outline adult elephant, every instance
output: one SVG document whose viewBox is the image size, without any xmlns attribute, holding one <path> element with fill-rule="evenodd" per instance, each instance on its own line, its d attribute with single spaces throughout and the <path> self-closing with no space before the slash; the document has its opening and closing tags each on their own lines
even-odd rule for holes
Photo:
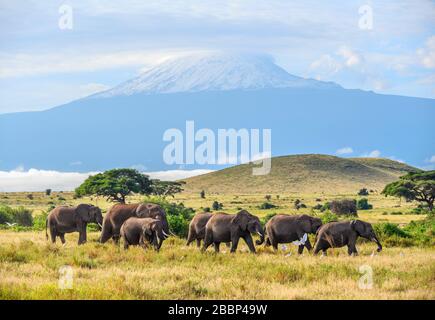
<svg viewBox="0 0 435 320">
<path fill-rule="evenodd" d="M 271 245 L 276 251 L 278 248 L 278 243 L 288 243 L 300 240 L 299 241 L 298 253 L 301 255 L 305 246 L 309 252 L 312 248 L 311 244 L 307 236 L 305 241 L 302 240 L 305 234 L 315 234 L 322 225 L 322 220 L 305 214 L 301 215 L 293 215 L 279 214 L 274 216 L 267 222 L 265 227 L 266 245 Z"/>
<path fill-rule="evenodd" d="M 163 231 L 163 226 L 162 221 L 158 219 L 148 218 L 141 218 L 131 217 L 125 221 L 121 227 L 120 234 L 124 242 L 124 249 L 128 249 L 129 245 L 140 245 L 145 248 L 145 243 L 148 243 L 152 245 L 156 251 L 160 251 L 159 250 L 165 238 Z"/>
<path fill-rule="evenodd" d="M 169 237 L 169 227 L 165 211 L 157 204 L 147 203 L 141 203 L 137 204 L 116 204 L 108 211 L 104 218 L 100 242 L 103 243 L 107 242 L 111 238 L 117 243 L 119 242 L 121 225 L 127 220 L 132 217 L 147 218 L 152 218 L 161 220 L 165 237 Z"/>
<path fill-rule="evenodd" d="M 316 236 L 316 241 L 314 251 L 314 255 L 321 251 L 326 255 L 327 249 L 332 247 L 333 248 L 347 246 L 349 255 L 358 254 L 356 247 L 356 242 L 358 237 L 362 237 L 375 242 L 378 246 L 377 250 L 379 253 L 382 249 L 382 246 L 375 233 L 371 224 L 360 220 L 352 220 L 354 221 L 331 222 L 324 225 L 320 228 Z"/>
<path fill-rule="evenodd" d="M 207 223 L 212 216 L 212 214 L 207 212 L 201 212 L 203 213 L 199 213 L 194 216 L 189 224 L 189 228 L 187 241 L 186 245 L 191 245 L 189 244 L 195 240 L 196 240 L 197 246 L 198 247 L 200 247 L 201 241 L 202 240 L 204 239 L 205 235 L 205 227 Z"/>
<path fill-rule="evenodd" d="M 219 252 L 219 247 L 221 242 L 231 242 L 231 253 L 235 253 L 240 238 L 243 238 L 249 248 L 250 252 L 254 253 L 256 252 L 251 233 L 256 233 L 260 235 L 260 240 L 256 242 L 257 246 L 264 242 L 264 232 L 262 227 L 258 218 L 244 209 L 236 214 L 217 213 L 212 216 L 208 221 L 205 228 L 205 233 L 204 244 L 202 250 L 205 251 L 212 243 L 214 244 L 215 252 Z"/>
<path fill-rule="evenodd" d="M 88 223 L 97 223 L 101 228 L 103 221 L 103 217 L 100 208 L 87 204 L 81 204 L 76 207 L 70 207 L 62 206 L 54 208 L 47 217 L 46 222 L 46 237 L 48 241 L 47 227 L 49 229 L 52 243 L 55 243 L 57 235 L 60 238 L 62 243 L 65 244 L 65 233 L 79 232 L 79 237 L 78 244 L 84 244 L 87 240 L 87 234 L 86 229 Z"/>
</svg>

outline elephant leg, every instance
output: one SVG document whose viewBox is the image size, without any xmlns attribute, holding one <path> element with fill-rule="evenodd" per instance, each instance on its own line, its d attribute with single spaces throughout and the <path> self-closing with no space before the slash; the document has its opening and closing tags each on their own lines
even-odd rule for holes
<svg viewBox="0 0 435 320">
<path fill-rule="evenodd" d="M 87 242 L 87 238 L 86 227 L 85 225 L 79 233 L 79 238 L 78 243 L 79 245 L 83 244 Z"/>
<path fill-rule="evenodd" d="M 120 237 L 120 235 L 119 234 L 115 235 L 115 233 L 112 237 L 113 241 L 115 245 L 119 245 Z"/>
<path fill-rule="evenodd" d="M 323 249 L 322 252 L 322 256 L 327 256 L 327 249 Z"/>
<path fill-rule="evenodd" d="M 53 227 L 50 227 L 50 235 L 52 243 L 55 243 L 56 241 L 57 232 L 56 231 Z"/>
<path fill-rule="evenodd" d="M 358 254 L 355 244 L 350 244 L 349 242 L 348 247 L 348 253 L 349 255 L 353 255 L 357 256 Z"/>
<path fill-rule="evenodd" d="M 106 220 L 106 221 L 103 222 L 103 226 L 101 235 L 100 240 L 101 243 L 105 243 L 106 242 L 112 237 L 112 227 L 110 222 Z"/>
<path fill-rule="evenodd" d="M 322 240 L 321 239 L 317 240 L 317 241 L 314 248 L 314 255 L 317 255 L 320 250 L 321 252 L 321 250 L 325 252 L 326 251 L 325 248 L 322 247 L 321 242 Z"/>
<path fill-rule="evenodd" d="M 212 233 L 211 231 L 207 232 L 206 230 L 205 239 L 204 237 L 204 242 L 202 250 L 204 253 L 210 245 L 211 245 L 213 241 L 212 238 L 213 238 Z"/>
<path fill-rule="evenodd" d="M 65 244 L 66 240 L 65 242 L 65 234 L 63 233 L 59 233 L 59 237 L 61 240 L 62 244 Z"/>
<path fill-rule="evenodd" d="M 214 245 L 215 253 L 219 253 L 220 249 L 220 242 L 214 242 Z"/>
<path fill-rule="evenodd" d="M 201 239 L 196 239 L 197 248 L 200 248 L 201 244 Z"/>
<path fill-rule="evenodd" d="M 231 247 L 230 252 L 233 253 L 237 250 L 238 242 L 239 242 L 239 238 L 238 236 L 234 236 L 232 239 L 231 243 Z"/>
<path fill-rule="evenodd" d="M 226 242 L 225 244 L 227 248 L 231 248 L 231 242 Z"/>
<path fill-rule="evenodd" d="M 312 250 L 312 246 L 308 238 L 307 239 L 306 243 L 305 241 L 305 246 L 308 251 L 311 251 Z"/>
<path fill-rule="evenodd" d="M 246 243 L 247 244 L 249 249 L 251 253 L 256 253 L 256 251 L 252 238 L 253 237 L 249 234 L 243 238 Z"/>
<path fill-rule="evenodd" d="M 299 245 L 298 248 L 298 254 L 302 254 L 303 253 L 304 245 Z"/>
</svg>

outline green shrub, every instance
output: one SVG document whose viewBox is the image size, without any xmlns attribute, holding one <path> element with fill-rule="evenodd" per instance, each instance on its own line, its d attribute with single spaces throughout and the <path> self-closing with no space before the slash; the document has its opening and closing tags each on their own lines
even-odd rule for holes
<svg viewBox="0 0 435 320">
<path fill-rule="evenodd" d="M 33 220 L 32 211 L 23 207 L 20 207 L 16 209 L 13 209 L 13 221 L 19 225 L 20 226 L 24 226 L 28 227 L 33 226 Z"/>
<path fill-rule="evenodd" d="M 378 223 L 374 225 L 374 228 L 376 233 L 380 240 L 385 239 L 389 237 L 395 236 L 401 238 L 409 238 L 409 235 L 396 224 L 386 222 L 384 223 Z"/>
<path fill-rule="evenodd" d="M 268 221 L 277 214 L 275 213 L 269 213 L 267 214 L 263 217 L 260 219 L 261 224 L 264 226 L 267 222 Z"/>
<path fill-rule="evenodd" d="M 165 199 L 160 197 L 153 196 L 149 196 L 144 199 L 144 203 L 154 203 L 160 205 L 166 213 L 171 232 L 175 234 L 180 237 L 187 237 L 188 230 L 188 226 L 190 221 L 194 216 L 195 212 L 192 208 L 185 207 L 183 203 L 178 204 L 176 203 L 172 203 Z"/>
<path fill-rule="evenodd" d="M 332 213 L 332 212 L 328 210 L 326 211 L 320 215 L 320 219 L 321 219 L 323 224 L 327 224 L 326 223 L 338 221 L 338 216 L 334 213 Z"/>
<path fill-rule="evenodd" d="M 357 204 L 356 200 L 352 199 L 344 199 L 342 200 L 335 200 L 330 202 L 330 210 L 334 213 L 340 215 L 350 215 L 357 216 Z"/>
<path fill-rule="evenodd" d="M 42 212 L 42 213 L 34 217 L 33 222 L 33 228 L 38 231 L 45 230 L 46 218 L 47 220 L 48 213 L 46 212 Z"/>
<path fill-rule="evenodd" d="M 212 204 L 212 208 L 214 211 L 221 210 L 223 208 L 223 204 L 218 202 L 219 201 L 214 201 Z"/>
<path fill-rule="evenodd" d="M 29 210 L 23 207 L 15 208 L 16 209 L 6 206 L 1 206 L 0 209 L 0 224 L 6 224 L 6 222 L 11 223 L 15 223 L 20 226 L 26 226 L 24 227 L 32 226 L 33 222 L 32 211 Z"/>
<path fill-rule="evenodd" d="M 365 188 L 361 188 L 363 189 L 360 189 L 358 193 L 357 194 L 357 195 L 362 196 L 368 196 L 369 194 L 368 190 Z"/>
<path fill-rule="evenodd" d="M 316 210 L 320 210 L 324 207 L 323 206 L 322 204 L 315 204 L 317 205 L 313 206 L 313 209 Z"/>
<path fill-rule="evenodd" d="M 204 210 L 202 211 L 207 212 L 211 212 L 211 211 L 210 207 L 206 207 L 202 209 Z"/>
<path fill-rule="evenodd" d="M 262 203 L 259 207 L 259 209 L 265 210 L 270 209 L 277 208 L 277 206 L 273 204 L 268 202 L 266 202 Z"/>
<path fill-rule="evenodd" d="M 12 215 L 12 208 L 5 206 L 0 206 L 0 224 L 5 224 L 7 223 L 5 222 L 12 223 L 13 220 Z"/>
<path fill-rule="evenodd" d="M 178 236 L 183 238 L 187 238 L 188 232 L 189 223 L 190 221 L 180 215 L 169 215 L 168 218 L 168 222 L 170 226 L 171 231 Z"/>
<path fill-rule="evenodd" d="M 373 208 L 373 205 L 369 204 L 367 198 L 363 198 L 357 201 L 357 209 L 360 210 L 368 210 Z"/>
<path fill-rule="evenodd" d="M 435 216 L 429 215 L 426 219 L 418 221 L 412 221 L 402 229 L 406 232 L 415 240 L 417 244 L 435 246 Z"/>
</svg>

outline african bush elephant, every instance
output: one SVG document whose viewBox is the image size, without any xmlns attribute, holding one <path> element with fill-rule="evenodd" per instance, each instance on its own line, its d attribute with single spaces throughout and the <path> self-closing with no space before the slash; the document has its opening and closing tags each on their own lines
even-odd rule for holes
<svg viewBox="0 0 435 320">
<path fill-rule="evenodd" d="M 156 251 L 160 251 L 159 250 L 162 244 L 166 237 L 163 232 L 163 226 L 162 221 L 158 219 L 148 218 L 141 218 L 131 217 L 125 221 L 122 225 L 120 230 L 120 234 L 124 242 L 124 249 L 128 249 L 129 245 L 140 245 L 145 248 L 145 243 L 148 243 L 152 245 Z"/>
<path fill-rule="evenodd" d="M 120 236 L 120 230 L 122 225 L 127 219 L 132 217 L 160 219 L 162 223 L 165 236 L 165 238 L 169 236 L 169 227 L 165 211 L 157 204 L 147 203 L 141 203 L 137 204 L 116 204 L 108 211 L 104 218 L 100 242 L 105 244 L 111 237 L 117 244 Z"/>
<path fill-rule="evenodd" d="M 279 214 L 272 217 L 266 224 L 265 229 L 266 245 L 272 245 L 276 251 L 279 243 L 288 243 L 302 239 L 304 235 L 310 233 L 315 234 L 322 224 L 321 219 L 309 216 L 305 214 L 301 215 L 293 215 Z M 308 237 L 305 242 L 299 244 L 298 253 L 301 255 L 305 246 L 309 250 L 313 249 L 309 240 Z"/>
<path fill-rule="evenodd" d="M 358 237 L 362 237 L 375 242 L 378 246 L 377 250 L 379 253 L 382 249 L 382 246 L 377 237 L 370 223 L 364 222 L 360 220 L 352 220 L 354 221 L 331 222 L 324 225 L 318 230 L 316 237 L 316 241 L 314 250 L 314 254 L 317 254 L 321 250 L 325 255 L 328 248 L 342 247 L 347 245 L 349 255 L 353 254 L 357 255 L 358 253 L 355 245 Z"/>
<path fill-rule="evenodd" d="M 255 253 L 255 247 L 250 233 L 256 233 L 260 235 L 260 240 L 255 241 L 258 246 L 264 242 L 264 232 L 262 227 L 258 218 L 244 209 L 236 214 L 217 213 L 212 216 L 208 221 L 205 228 L 205 236 L 202 251 L 205 251 L 212 243 L 214 244 L 215 252 L 219 252 L 219 246 L 221 242 L 231 242 L 231 250 L 232 254 L 236 251 L 240 237 L 243 238 L 252 253 Z"/>
<path fill-rule="evenodd" d="M 87 204 L 81 204 L 76 207 L 70 207 L 62 206 L 54 208 L 47 217 L 46 222 L 46 237 L 48 241 L 47 227 L 50 230 L 51 240 L 54 244 L 56 240 L 56 236 L 59 236 L 63 245 L 65 242 L 65 233 L 69 233 L 77 231 L 79 232 L 79 236 L 78 245 L 82 244 L 86 242 L 87 238 L 86 228 L 88 223 L 97 223 L 101 228 L 103 221 L 103 217 L 100 208 Z"/>
<path fill-rule="evenodd" d="M 213 214 L 206 212 L 202 212 L 204 213 L 199 213 L 194 216 L 191 221 L 189 225 L 189 229 L 187 241 L 186 245 L 191 245 L 189 244 L 195 240 L 196 240 L 197 246 L 198 247 L 200 247 L 201 240 L 203 240 L 205 236 L 205 227 L 208 221 L 212 216 Z"/>
</svg>

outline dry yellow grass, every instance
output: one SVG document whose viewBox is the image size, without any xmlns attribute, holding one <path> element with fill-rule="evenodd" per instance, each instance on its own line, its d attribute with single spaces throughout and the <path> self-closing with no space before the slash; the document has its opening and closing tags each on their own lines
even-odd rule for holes
<svg viewBox="0 0 435 320">
<path fill-rule="evenodd" d="M 90 243 L 79 247 L 75 243 L 77 236 L 73 234 L 67 235 L 67 244 L 64 248 L 60 244 L 52 245 L 45 240 L 44 232 L 24 232 L 0 231 L 0 299 L 435 299 L 435 250 L 431 248 L 385 248 L 383 252 L 372 257 L 374 244 L 359 244 L 360 257 L 348 257 L 345 248 L 332 250 L 328 257 L 312 256 L 307 253 L 297 257 L 296 247 L 290 246 L 288 251 L 275 253 L 261 246 L 257 255 L 248 254 L 243 244 L 239 252 L 233 255 L 223 246 L 223 253 L 217 255 L 211 252 L 200 253 L 196 247 L 186 247 L 183 240 L 175 238 L 166 241 L 160 253 L 135 247 L 125 251 L 110 243 L 103 245 L 96 243 L 97 233 L 90 234 Z M 65 265 L 71 266 L 73 271 L 73 288 L 64 290 L 58 288 L 59 268 Z M 359 268 L 363 265 L 369 265 L 373 271 L 373 289 L 361 289 L 358 284 L 360 277 Z"/>
<path fill-rule="evenodd" d="M 288 250 L 275 253 L 268 248 L 259 247 L 257 255 L 250 255 L 242 242 L 237 253 L 232 256 L 224 245 L 221 249 L 224 253 L 216 255 L 211 250 L 203 255 L 196 247 L 185 247 L 184 240 L 172 237 L 164 243 L 161 252 L 144 251 L 140 248 L 131 248 L 128 252 L 110 243 L 103 245 L 95 242 L 99 233 L 89 233 L 90 242 L 83 246 L 77 247 L 77 234 L 67 234 L 67 246 L 53 245 L 46 241 L 44 232 L 14 232 L 10 230 L 0 230 L 0 299 L 435 299 L 435 248 L 393 248 L 385 247 L 383 252 L 371 257 L 376 245 L 368 243 L 359 244 L 360 257 L 348 257 L 346 248 L 331 250 L 328 257 L 314 257 L 306 253 L 302 256 L 296 255 L 296 246 L 288 245 Z M 257 208 L 265 199 L 263 194 L 253 195 L 240 195 L 207 194 L 204 200 L 196 193 L 181 193 L 171 200 L 199 210 L 203 207 L 210 207 L 214 200 L 224 203 L 224 211 L 235 212 L 240 208 L 244 208 L 261 217 L 269 213 L 316 213 L 310 208 L 316 204 L 340 197 L 358 198 L 352 194 L 278 194 L 272 194 L 271 202 L 279 207 L 271 210 L 261 210 Z M 410 213 L 414 205 L 375 194 L 367 197 L 374 206 L 373 210 L 359 211 L 360 219 L 372 222 L 386 221 L 398 223 L 405 223 L 425 217 Z M 41 193 L 33 193 L 33 200 L 26 198 L 27 193 L 16 193 L 0 194 L 0 203 L 16 207 L 21 205 L 34 210 L 34 215 L 48 208 L 51 202 L 56 205 L 63 204 L 73 205 L 83 202 L 96 204 L 105 209 L 113 205 L 99 198 L 73 199 L 72 193 L 65 192 L 48 197 Z M 58 286 L 59 268 L 65 265 L 71 266 L 73 271 L 73 290 L 61 290 Z M 363 265 L 369 265 L 373 270 L 373 289 L 362 289 L 357 285 L 361 275 L 358 268 Z M 293 202 L 298 198 L 309 207 L 295 211 Z M 127 201 L 136 202 L 143 200 L 143 196 L 131 196 Z M 402 214 L 390 215 L 399 210 Z"/>
</svg>

